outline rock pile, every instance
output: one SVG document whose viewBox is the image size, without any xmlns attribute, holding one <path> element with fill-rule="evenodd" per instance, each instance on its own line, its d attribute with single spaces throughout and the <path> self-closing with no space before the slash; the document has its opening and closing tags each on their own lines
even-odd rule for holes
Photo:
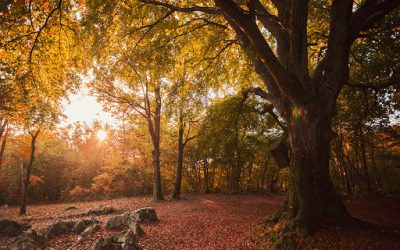
<svg viewBox="0 0 400 250">
<path fill-rule="evenodd" d="M 78 242 L 82 241 L 83 240 L 89 236 L 93 234 L 99 230 L 100 229 L 100 225 L 98 224 L 94 224 L 90 226 L 83 230 L 85 231 L 81 232 L 79 236 L 78 237 Z"/>
<path fill-rule="evenodd" d="M 157 221 L 158 219 L 156 212 L 154 208 L 147 207 L 112 217 L 107 222 L 105 227 L 108 229 L 120 229 L 125 227 L 129 228 L 128 229 L 107 238 L 101 238 L 94 243 L 92 250 L 118 249 L 129 250 L 134 250 L 138 249 L 138 242 L 139 238 L 143 235 L 143 231 L 139 225 L 139 222 L 148 221 Z"/>
<path fill-rule="evenodd" d="M 25 231 L 18 235 L 18 236 L 13 242 L 10 247 L 11 250 L 23 250 L 27 249 L 32 250 L 41 249 L 45 244 L 46 240 L 44 236 L 38 233 L 35 230 L 31 229 L 27 229 L 29 230 Z"/>
<path fill-rule="evenodd" d="M 155 209 L 150 207 L 145 207 L 147 208 L 142 208 L 129 213 L 132 218 L 134 218 L 139 222 L 148 221 L 152 222 L 153 221 L 157 221 L 158 219 Z"/>
<path fill-rule="evenodd" d="M 114 207 L 110 206 L 103 206 L 101 205 L 97 207 L 98 208 L 88 210 L 85 214 L 86 215 L 104 215 L 116 212 L 116 209 Z"/>
<path fill-rule="evenodd" d="M 4 219 L 0 220 L 0 236 L 16 236 L 24 230 L 30 227 L 29 226 L 29 225 L 25 223 L 19 223 L 15 221 L 7 219 Z"/>
<path fill-rule="evenodd" d="M 94 224 L 98 224 L 100 222 L 94 218 L 90 218 L 92 219 L 85 219 L 77 221 L 65 221 L 59 220 L 52 224 L 47 227 L 45 231 L 45 237 L 49 239 L 62 234 L 73 232 L 79 234 L 83 232 L 86 228 Z"/>
<path fill-rule="evenodd" d="M 46 240 L 68 233 L 74 233 L 78 234 L 78 242 L 82 241 L 100 229 L 100 222 L 94 218 L 75 221 L 69 220 L 68 221 L 58 220 L 47 227 L 42 234 L 35 231 L 27 224 L 21 224 L 15 221 L 5 219 L 0 221 L 0 236 L 18 236 L 11 244 L 10 249 L 14 250 L 37 249 L 45 248 Z M 158 217 L 154 208 L 147 207 L 111 217 L 106 224 L 106 229 L 119 229 L 124 230 L 109 237 L 104 238 L 102 237 L 96 241 L 92 247 L 92 250 L 121 249 L 124 250 L 134 250 L 138 249 L 138 240 L 144 233 L 138 222 L 147 221 L 157 221 Z M 101 215 L 115 212 L 116 210 L 110 206 L 100 207 L 90 210 L 86 213 L 91 214 Z"/>
<path fill-rule="evenodd" d="M 116 249 L 131 250 L 135 250 L 139 249 L 138 246 L 138 241 L 141 236 L 142 235 L 137 233 L 140 231 L 135 231 L 131 229 L 128 229 L 113 235 L 107 238 L 101 238 L 97 240 L 94 244 L 92 248 L 92 250 L 97 250 Z"/>
</svg>

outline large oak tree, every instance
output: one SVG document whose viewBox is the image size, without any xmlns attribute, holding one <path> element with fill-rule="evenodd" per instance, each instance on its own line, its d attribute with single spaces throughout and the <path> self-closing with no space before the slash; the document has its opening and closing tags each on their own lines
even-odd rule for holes
<svg viewBox="0 0 400 250">
<path fill-rule="evenodd" d="M 357 2 L 350 0 L 317 1 L 297 0 L 274 0 L 270 1 L 254 0 L 245 1 L 225 0 L 216 0 L 208 3 L 200 2 L 196 4 L 192 1 L 162 1 L 140 0 L 144 4 L 164 9 L 168 15 L 179 12 L 185 14 L 185 19 L 204 20 L 225 27 L 237 37 L 243 50 L 251 60 L 255 71 L 262 80 L 265 88 L 262 96 L 270 102 L 287 124 L 288 139 L 290 155 L 290 188 L 288 200 L 285 206 L 277 215 L 277 219 L 286 219 L 293 225 L 307 230 L 311 229 L 321 221 L 329 221 L 346 224 L 353 220 L 342 203 L 334 188 L 329 175 L 330 142 L 334 135 L 331 128 L 332 119 L 335 115 L 337 97 L 349 77 L 349 56 L 352 45 L 360 36 L 365 37 L 367 31 L 373 28 L 378 22 L 399 5 L 399 0 L 368 0 Z M 317 61 L 309 53 L 309 42 L 310 32 L 307 28 L 312 21 L 311 4 L 314 12 L 323 12 L 323 8 L 330 10 L 326 38 L 321 40 L 322 45 Z"/>
</svg>

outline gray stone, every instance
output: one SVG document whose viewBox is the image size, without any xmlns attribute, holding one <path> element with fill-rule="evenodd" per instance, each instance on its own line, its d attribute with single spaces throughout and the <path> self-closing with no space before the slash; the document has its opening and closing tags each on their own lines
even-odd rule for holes
<svg viewBox="0 0 400 250">
<path fill-rule="evenodd" d="M 137 215 L 129 212 L 128 212 L 121 215 L 118 215 L 110 218 L 106 224 L 105 228 L 110 229 L 120 229 L 126 227 L 133 230 L 142 236 L 143 232 L 137 221 Z"/>
<path fill-rule="evenodd" d="M 22 223 L 22 224 L 12 220 L 7 219 L 3 219 L 1 220 L 0 221 L 0 236 L 16 236 L 21 232 L 26 229 L 30 227 L 28 224 L 24 223 Z"/>
<path fill-rule="evenodd" d="M 137 237 L 138 240 L 142 235 L 143 237 L 144 232 L 143 230 L 138 223 L 135 222 L 135 223 L 130 224 L 129 227 L 130 230 L 133 231 L 133 232 Z"/>
<path fill-rule="evenodd" d="M 88 227 L 81 233 L 80 234 L 78 237 L 78 242 L 82 241 L 83 240 L 89 236 L 93 234 L 99 230 L 100 229 L 100 225 L 96 223 L 97 224 L 94 224 Z"/>
<path fill-rule="evenodd" d="M 28 229 L 28 230 L 21 233 L 13 242 L 10 247 L 11 250 L 32 250 L 41 249 L 45 244 L 45 239 L 42 235 L 37 233 L 36 231 L 32 229 Z"/>
<path fill-rule="evenodd" d="M 103 215 L 113 213 L 117 210 L 114 207 L 110 206 L 103 206 L 101 205 L 97 207 L 97 208 L 89 210 L 84 214 L 89 215 Z"/>
<path fill-rule="evenodd" d="M 65 221 L 59 220 L 54 223 L 48 226 L 46 230 L 45 229 L 45 234 L 46 238 L 50 238 L 63 234 L 71 232 L 74 227 L 76 223 L 76 221 Z"/>
<path fill-rule="evenodd" d="M 147 208 L 142 208 L 129 213 L 132 218 L 136 218 L 134 219 L 139 222 L 148 221 L 157 221 L 158 219 L 155 209 L 151 207 L 145 207 Z"/>
<path fill-rule="evenodd" d="M 92 250 L 101 250 L 112 249 L 131 250 L 135 250 L 139 249 L 137 243 L 140 236 L 136 235 L 134 231 L 130 229 L 129 229 L 127 230 L 126 230 L 111 236 L 107 238 L 101 238 L 97 240 L 94 244 L 92 248 Z"/>
<path fill-rule="evenodd" d="M 65 208 L 66 211 L 71 210 L 75 210 L 79 209 L 75 206 L 69 206 Z"/>
<path fill-rule="evenodd" d="M 130 213 L 123 213 L 125 214 L 115 216 L 110 218 L 106 224 L 105 228 L 106 227 L 108 229 L 118 229 L 127 226 L 131 225 L 129 224 L 136 222 L 130 217 Z"/>
<path fill-rule="evenodd" d="M 79 234 L 83 232 L 86 228 L 94 224 L 96 224 L 100 222 L 94 218 L 90 218 L 92 219 L 84 219 L 76 222 L 73 228 L 72 227 L 72 232 Z"/>
<path fill-rule="evenodd" d="M 154 208 L 143 208 L 131 212 L 127 212 L 121 215 L 118 215 L 110 218 L 106 224 L 105 228 L 110 229 L 119 229 L 125 227 L 132 228 L 130 229 L 135 229 L 138 222 L 149 221 L 157 221 L 158 219 Z"/>
</svg>

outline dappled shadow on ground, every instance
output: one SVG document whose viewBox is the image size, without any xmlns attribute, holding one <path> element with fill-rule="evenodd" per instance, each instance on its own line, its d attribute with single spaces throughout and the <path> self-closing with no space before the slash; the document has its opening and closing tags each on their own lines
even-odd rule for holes
<svg viewBox="0 0 400 250">
<path fill-rule="evenodd" d="M 153 202 L 150 197 L 124 198 L 113 200 L 58 204 L 28 206 L 28 215 L 17 217 L 18 209 L 14 207 L 0 209 L 0 218 L 12 218 L 29 222 L 34 229 L 42 229 L 58 218 L 65 219 L 72 219 L 76 217 L 82 217 L 84 212 L 99 205 L 112 205 L 118 209 L 117 214 L 148 206 L 155 207 L 160 221 L 153 223 L 146 223 L 142 224 L 145 234 L 140 240 L 140 246 L 144 249 L 260 249 L 270 245 L 267 238 L 259 237 L 260 229 L 256 226 L 260 219 L 278 209 L 284 200 L 284 196 L 276 195 L 258 195 L 248 194 L 232 195 L 211 194 L 207 195 L 189 195 L 178 201 L 171 201 Z M 375 197 L 373 199 L 351 200 L 344 202 L 354 216 L 378 225 L 374 228 L 363 228 L 349 229 L 327 228 L 322 230 L 312 238 L 299 242 L 300 246 L 310 249 L 384 249 L 395 245 L 385 244 L 396 242 L 396 236 L 400 236 L 400 204 L 398 199 Z M 78 244 L 76 235 L 70 234 L 53 239 L 49 242 L 48 247 L 55 249 L 89 249 L 95 240 L 101 236 L 108 236 L 115 232 L 103 229 L 83 242 Z M 0 249 L 6 249 L 12 238 L 0 238 Z M 104 224 L 112 215 L 95 216 Z M 64 210 L 70 206 L 77 206 L 76 210 Z"/>
</svg>

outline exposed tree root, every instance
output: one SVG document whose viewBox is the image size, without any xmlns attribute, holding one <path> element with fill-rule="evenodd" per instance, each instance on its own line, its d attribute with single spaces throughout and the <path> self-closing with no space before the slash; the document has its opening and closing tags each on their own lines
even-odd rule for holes
<svg viewBox="0 0 400 250">
<path fill-rule="evenodd" d="M 317 226 L 316 224 L 310 225 L 300 218 L 287 219 L 287 212 L 284 208 L 288 205 L 284 204 L 276 213 L 271 216 L 264 218 L 261 223 L 260 223 L 263 237 L 271 244 L 272 249 L 299 249 L 299 242 L 308 241 L 315 241 L 314 235 L 318 229 L 327 228 L 334 228 L 334 230 L 345 230 L 359 228 L 374 228 L 375 226 L 369 223 L 353 217 L 346 223 L 334 223 L 331 221 L 321 221 Z"/>
<path fill-rule="evenodd" d="M 350 229 L 348 228 L 361 227 L 365 228 L 369 226 L 369 224 L 357 218 L 355 218 L 345 213 L 332 215 L 331 217 L 321 213 L 319 217 L 314 214 L 308 214 L 303 212 L 298 209 L 293 210 L 293 206 L 289 207 L 287 199 L 283 204 L 280 209 L 273 214 L 262 219 L 260 223 L 264 231 L 264 235 L 270 243 L 272 241 L 272 249 L 296 249 L 298 243 L 295 243 L 306 239 L 313 240 L 313 236 L 319 229 L 333 226 L 333 228 Z"/>
</svg>

